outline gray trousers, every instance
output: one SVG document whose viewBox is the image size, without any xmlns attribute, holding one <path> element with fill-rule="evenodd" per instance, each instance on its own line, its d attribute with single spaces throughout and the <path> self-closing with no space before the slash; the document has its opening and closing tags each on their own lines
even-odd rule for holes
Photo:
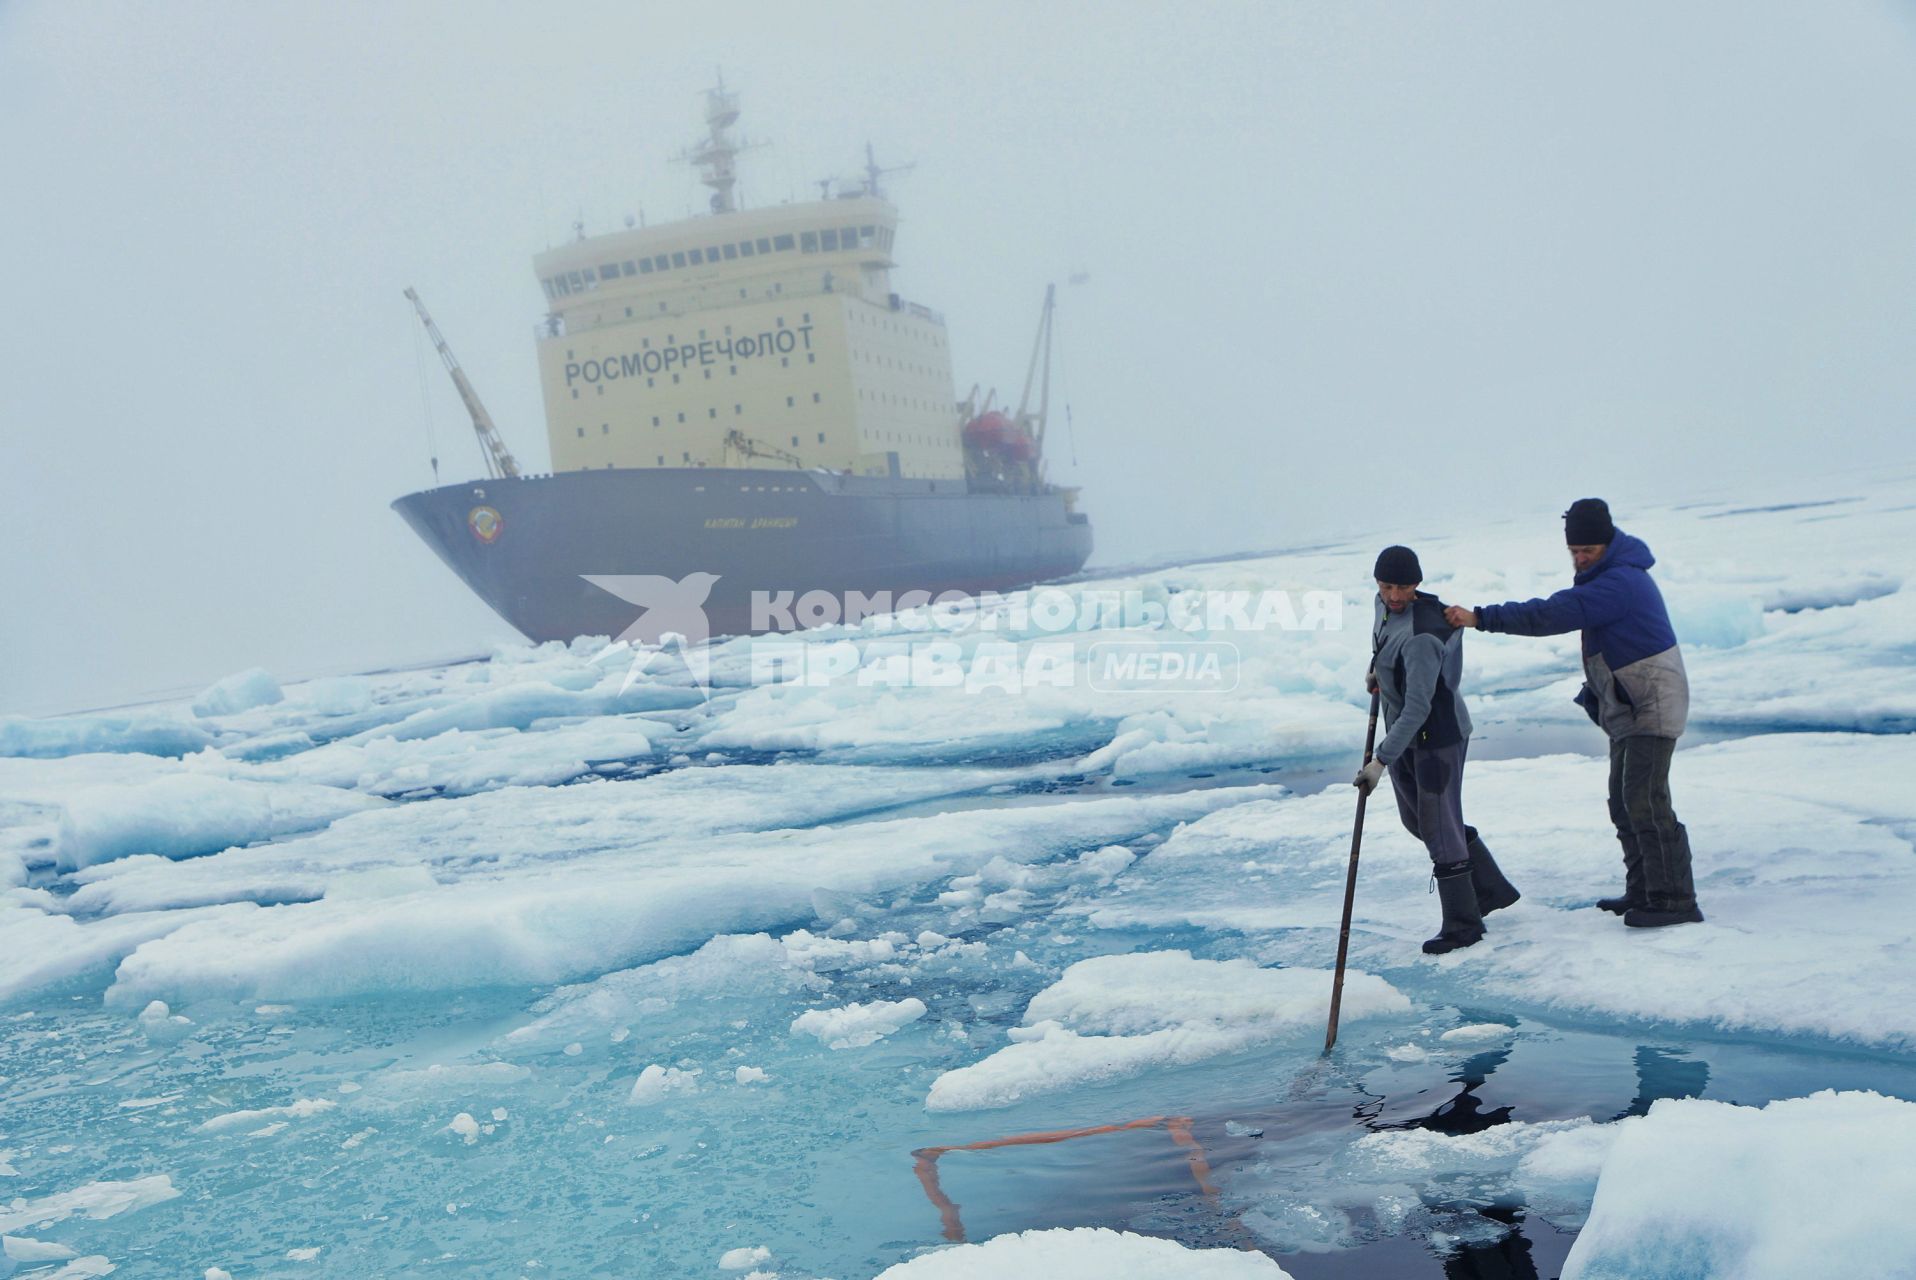
<svg viewBox="0 0 1916 1280">
<path fill-rule="evenodd" d="M 1690 848 L 1686 829 L 1673 812 L 1668 778 L 1677 739 L 1649 736 L 1631 736 L 1610 741 L 1609 810 L 1623 851 L 1627 897 L 1659 910 L 1686 910 L 1696 905 Z"/>
<path fill-rule="evenodd" d="M 1388 767 L 1400 815 L 1407 832 L 1425 844 L 1435 866 L 1467 861 L 1469 833 L 1464 824 L 1461 806 L 1461 788 L 1468 738 L 1446 747 L 1410 747 Z"/>
</svg>

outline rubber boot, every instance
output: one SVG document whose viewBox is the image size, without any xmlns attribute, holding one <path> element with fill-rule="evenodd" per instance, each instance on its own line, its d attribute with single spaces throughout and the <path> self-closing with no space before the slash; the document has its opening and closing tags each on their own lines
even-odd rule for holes
<svg viewBox="0 0 1916 1280">
<path fill-rule="evenodd" d="M 1442 923 L 1439 934 L 1421 944 L 1426 954 L 1442 954 L 1476 944 L 1485 934 L 1471 874 L 1471 862 L 1467 860 L 1437 865 L 1433 870 L 1442 910 Z"/>
<path fill-rule="evenodd" d="M 1471 877 L 1479 909 L 1485 915 L 1512 905 L 1521 899 L 1521 893 L 1505 877 L 1474 827 L 1466 826 L 1467 847 L 1470 855 Z"/>
<path fill-rule="evenodd" d="M 1664 909 L 1647 906 L 1632 906 L 1624 915 L 1624 925 L 1634 928 L 1655 928 L 1687 923 L 1702 923 L 1704 918 L 1698 907 L 1693 904 L 1687 907 Z"/>
</svg>

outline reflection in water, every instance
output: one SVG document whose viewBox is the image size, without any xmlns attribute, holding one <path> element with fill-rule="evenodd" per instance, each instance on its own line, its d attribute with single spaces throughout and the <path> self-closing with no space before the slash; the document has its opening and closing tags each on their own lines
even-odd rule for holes
<svg viewBox="0 0 1916 1280">
<path fill-rule="evenodd" d="M 1645 1115 L 1654 1101 L 1667 1098 L 1692 1098 L 1702 1096 L 1710 1079 L 1709 1067 L 1704 1061 L 1683 1056 L 1681 1050 L 1639 1045 L 1635 1052 L 1635 1064 L 1638 1083 L 1637 1094 L 1629 1107 L 1612 1118 L 1619 1119 Z"/>
<path fill-rule="evenodd" d="M 1463 1062 L 1451 1077 L 1452 1082 L 1464 1086 L 1459 1093 L 1407 1127 L 1418 1127 L 1453 1136 L 1473 1134 L 1511 1121 L 1513 1108 L 1509 1105 L 1486 1110 L 1475 1092 L 1511 1057 L 1507 1047 L 1475 1055 Z"/>
<path fill-rule="evenodd" d="M 1445 1280 L 1538 1280 L 1539 1272 L 1532 1254 L 1532 1244 L 1522 1230 L 1523 1214 L 1521 1209 L 1488 1206 L 1479 1210 L 1485 1216 L 1508 1224 L 1513 1228 L 1492 1244 L 1462 1246 L 1443 1259 Z"/>
</svg>

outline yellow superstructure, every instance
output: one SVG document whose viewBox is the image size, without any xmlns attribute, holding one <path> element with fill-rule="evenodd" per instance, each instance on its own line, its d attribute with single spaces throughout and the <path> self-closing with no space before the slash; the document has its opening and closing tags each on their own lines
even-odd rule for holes
<svg viewBox="0 0 1916 1280">
<path fill-rule="evenodd" d="M 859 195 L 713 216 L 583 239 L 539 255 L 534 264 L 552 309 L 538 344 L 553 470 L 740 465 L 791 467 L 783 452 L 807 466 L 872 474 L 908 476 L 954 478 L 965 474 L 949 354 L 942 317 L 893 295 L 888 282 L 897 211 L 884 199 Z M 737 429 L 766 452 L 743 455 L 726 440 Z"/>
</svg>

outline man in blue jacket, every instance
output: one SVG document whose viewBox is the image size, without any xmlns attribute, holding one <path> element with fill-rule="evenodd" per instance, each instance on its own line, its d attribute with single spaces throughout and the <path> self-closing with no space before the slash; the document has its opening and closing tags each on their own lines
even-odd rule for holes
<svg viewBox="0 0 1916 1280">
<path fill-rule="evenodd" d="M 1682 657 L 1661 594 L 1648 572 L 1655 561 L 1645 543 L 1615 528 L 1606 502 L 1588 497 L 1575 502 L 1564 515 L 1566 540 L 1575 571 L 1574 585 L 1547 598 L 1467 609 L 1453 606 L 1445 614 L 1451 625 L 1534 637 L 1581 630 L 1585 685 L 1576 700 L 1610 738 L 1609 809 L 1623 852 L 1626 882 L 1623 896 L 1599 900 L 1598 907 L 1621 915 L 1630 927 L 1657 927 L 1702 921 L 1695 894 L 1687 830 L 1673 812 L 1668 777 L 1676 743 L 1687 724 L 1689 693 Z"/>
</svg>

